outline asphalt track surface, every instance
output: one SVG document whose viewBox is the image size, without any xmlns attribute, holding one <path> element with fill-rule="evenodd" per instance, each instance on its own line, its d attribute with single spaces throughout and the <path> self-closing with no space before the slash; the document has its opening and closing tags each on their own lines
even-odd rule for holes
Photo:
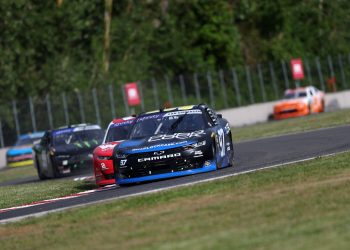
<svg viewBox="0 0 350 250">
<path fill-rule="evenodd" d="M 235 167 L 221 169 L 217 171 L 189 176 L 170 179 L 124 187 L 118 187 L 81 196 L 65 200 L 61 200 L 50 203 L 27 207 L 0 213 L 0 221 L 6 221 L 47 212 L 60 210 L 71 207 L 75 207 L 92 203 L 103 202 L 101 201 L 121 198 L 168 187 L 174 187 L 217 177 L 264 168 L 269 166 L 287 163 L 329 154 L 341 152 L 350 150 L 350 125 L 338 127 L 318 130 L 309 132 L 273 137 L 243 142 L 235 144 Z"/>
</svg>

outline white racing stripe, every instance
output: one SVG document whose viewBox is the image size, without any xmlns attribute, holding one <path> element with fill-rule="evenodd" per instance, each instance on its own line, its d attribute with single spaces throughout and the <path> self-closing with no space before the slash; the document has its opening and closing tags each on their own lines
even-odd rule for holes
<svg viewBox="0 0 350 250">
<path fill-rule="evenodd" d="M 6 223 L 19 221 L 26 218 L 33 217 L 40 217 L 45 215 L 51 213 L 62 211 L 69 209 L 83 207 L 89 205 L 100 203 L 104 203 L 126 198 L 138 196 L 155 193 L 179 187 L 183 187 L 195 185 L 201 183 L 209 182 L 226 178 L 255 172 L 273 168 L 282 167 L 297 163 L 308 161 L 322 157 L 330 157 L 339 154 L 350 152 L 349 150 L 339 152 L 311 157 L 299 160 L 291 161 L 283 163 L 259 168 L 225 175 L 196 181 L 188 183 L 174 185 L 174 186 L 160 188 L 136 193 L 97 201 L 90 202 L 78 205 L 71 206 L 47 211 L 35 213 L 28 215 L 21 216 L 3 220 L 0 221 L 0 224 L 6 224 Z M 95 192 L 100 191 L 108 190 L 116 188 L 116 185 L 109 185 L 103 188 L 102 188 L 85 191 L 75 194 L 69 196 L 46 200 L 20 206 L 13 207 L 0 210 L 0 213 L 8 211 L 17 209 L 30 207 L 53 202 L 60 200 L 70 199 L 91 193 Z"/>
</svg>

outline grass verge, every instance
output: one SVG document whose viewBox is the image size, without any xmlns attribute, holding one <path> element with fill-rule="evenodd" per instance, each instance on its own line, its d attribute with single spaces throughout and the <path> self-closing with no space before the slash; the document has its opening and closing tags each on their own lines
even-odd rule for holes
<svg viewBox="0 0 350 250">
<path fill-rule="evenodd" d="M 348 249 L 350 242 L 350 218 L 347 214 L 350 210 L 350 153 L 344 153 L 339 155 L 291 165 L 285 168 L 272 169 L 225 179 L 219 181 L 175 189 L 154 194 L 131 198 L 106 204 L 101 204 L 49 215 L 43 218 L 31 219 L 16 223 L 5 225 L 0 228 L 0 238 L 3 249 L 46 249 L 48 245 L 52 249 L 74 249 L 82 247 L 92 249 L 108 249 L 117 247 L 121 249 L 260 249 Z"/>
<path fill-rule="evenodd" d="M 241 141 L 253 139 L 278 135 L 284 135 L 282 134 L 301 132 L 324 128 L 332 127 L 346 124 L 350 124 L 350 109 L 345 109 L 332 112 L 317 114 L 304 117 L 294 118 L 278 121 L 263 123 L 241 127 L 235 128 L 232 129 L 233 137 L 235 141 Z"/>
<path fill-rule="evenodd" d="M 0 187 L 0 209 L 29 203 L 42 200 L 60 197 L 79 192 L 91 189 L 96 188 L 95 182 L 75 181 L 71 179 L 56 179 L 58 180 L 43 181 L 39 181 L 34 183 L 17 185 L 7 186 Z"/>
<path fill-rule="evenodd" d="M 5 182 L 19 179 L 24 178 L 37 176 L 36 170 L 35 170 L 34 166 L 25 166 L 23 167 L 8 167 L 0 171 L 0 182 Z"/>
</svg>

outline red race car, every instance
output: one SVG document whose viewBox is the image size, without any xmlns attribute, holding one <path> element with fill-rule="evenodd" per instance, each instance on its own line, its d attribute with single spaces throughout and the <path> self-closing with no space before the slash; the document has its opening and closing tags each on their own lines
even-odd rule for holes
<svg viewBox="0 0 350 250">
<path fill-rule="evenodd" d="M 115 184 L 114 170 L 113 165 L 113 160 L 112 156 L 114 147 L 120 143 L 127 138 L 135 117 L 126 117 L 124 118 L 114 119 L 109 125 L 102 144 L 96 148 L 93 152 L 93 161 L 94 171 L 96 183 L 99 186 L 104 186 L 108 185 Z"/>
</svg>

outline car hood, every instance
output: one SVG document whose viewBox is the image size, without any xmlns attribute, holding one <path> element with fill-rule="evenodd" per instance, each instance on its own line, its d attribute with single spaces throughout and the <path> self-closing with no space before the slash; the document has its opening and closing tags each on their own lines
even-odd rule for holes
<svg viewBox="0 0 350 250">
<path fill-rule="evenodd" d="M 123 142 L 116 147 L 117 153 L 128 154 L 149 152 L 174 148 L 189 145 L 206 139 L 208 135 L 210 136 L 212 132 L 202 130 L 187 133 L 183 133 L 165 134 L 147 137 L 140 139 L 128 140 Z"/>
<path fill-rule="evenodd" d="M 31 145 L 26 145 L 24 146 L 19 146 L 13 147 L 8 150 L 6 154 L 8 155 L 6 156 L 15 156 L 25 154 L 31 154 L 32 152 L 32 150 Z"/>
<path fill-rule="evenodd" d="M 122 142 L 123 141 L 114 141 L 116 142 L 111 142 L 105 143 L 95 148 L 93 152 L 94 155 L 103 156 L 112 156 L 113 154 L 114 147 Z"/>
</svg>

